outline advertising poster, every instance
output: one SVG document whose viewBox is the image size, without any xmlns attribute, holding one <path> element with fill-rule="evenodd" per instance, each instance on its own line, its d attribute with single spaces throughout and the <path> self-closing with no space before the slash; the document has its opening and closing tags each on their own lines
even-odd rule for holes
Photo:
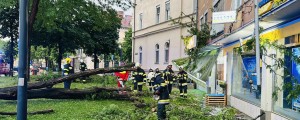
<svg viewBox="0 0 300 120">
<path fill-rule="evenodd" d="M 257 86 L 255 85 L 257 85 L 256 74 L 255 76 L 256 70 L 256 60 L 255 56 L 250 56 L 248 57 L 243 57 L 243 63 L 245 68 L 247 72 L 248 73 L 243 73 L 244 76 L 243 77 L 247 76 L 248 74 L 248 79 L 246 82 L 245 80 L 245 84 L 248 84 L 248 85 L 245 86 L 249 86 L 249 79 L 250 80 L 253 80 L 253 85 Z M 244 80 L 243 83 L 244 84 Z"/>
</svg>

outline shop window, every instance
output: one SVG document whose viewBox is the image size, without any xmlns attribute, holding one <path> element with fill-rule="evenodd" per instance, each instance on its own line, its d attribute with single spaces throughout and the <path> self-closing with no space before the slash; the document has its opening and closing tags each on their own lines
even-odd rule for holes
<svg viewBox="0 0 300 120">
<path fill-rule="evenodd" d="M 256 84 L 258 83 L 256 78 L 256 63 L 255 56 L 253 55 L 246 56 L 242 56 L 239 54 L 234 54 L 233 58 L 232 73 L 233 77 L 232 88 L 232 93 L 233 95 L 241 98 L 247 100 L 247 101 L 257 105 L 260 105 L 260 89 L 261 91 L 260 85 Z"/>
<path fill-rule="evenodd" d="M 277 98 L 279 98 L 275 101 L 274 110 L 276 112 L 282 114 L 289 117 L 290 118 L 296 119 L 300 118 L 300 95 L 299 95 L 295 98 L 291 100 L 287 100 L 287 97 L 290 91 L 286 90 L 282 90 L 284 91 L 279 91 L 277 94 Z M 291 81 L 293 85 L 299 85 L 300 81 L 300 65 L 295 62 L 290 56 L 286 55 L 284 55 L 285 67 L 286 67 L 285 70 L 278 71 L 278 72 L 285 73 L 285 76 L 292 74 L 291 76 L 292 76 L 297 79 L 294 81 L 291 80 L 291 77 L 285 77 L 285 79 L 280 78 L 282 77 L 277 77 L 275 81 L 275 85 L 276 87 L 280 87 L 285 83 L 291 83 Z M 300 57 L 300 47 L 291 47 L 286 50 L 293 52 L 292 53 L 293 55 L 298 56 Z M 295 39 L 290 36 L 290 37 L 285 38 L 285 43 L 293 43 L 294 40 Z M 276 55 L 279 57 L 277 58 L 281 58 L 284 56 L 280 55 Z M 288 71 L 289 72 L 284 72 L 284 71 Z M 289 73 L 291 74 L 286 74 Z"/>
</svg>

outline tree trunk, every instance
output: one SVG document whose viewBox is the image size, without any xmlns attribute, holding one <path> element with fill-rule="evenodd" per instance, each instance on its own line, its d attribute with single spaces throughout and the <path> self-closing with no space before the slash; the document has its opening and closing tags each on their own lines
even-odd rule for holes
<svg viewBox="0 0 300 120">
<path fill-rule="evenodd" d="M 97 74 L 104 73 L 120 72 L 123 71 L 132 71 L 136 69 L 132 68 L 127 68 L 135 65 L 133 64 L 128 64 L 128 65 L 120 67 L 110 68 L 102 68 L 90 70 L 87 70 L 83 72 L 80 72 L 66 76 L 55 79 L 33 83 L 28 84 L 28 90 L 37 89 L 43 88 L 55 85 L 56 84 L 61 83 L 67 80 L 73 80 L 82 77 L 84 77 Z M 0 88 L 0 94 L 3 93 L 11 95 L 15 94 L 16 95 L 17 90 L 17 86 L 13 86 L 15 87 Z"/>
<path fill-rule="evenodd" d="M 31 13 L 30 11 L 29 22 L 28 28 L 29 30 L 29 34 L 31 34 L 33 30 L 33 25 L 36 19 L 36 14 L 37 16 L 39 6 L 40 0 L 32 0 Z M 30 36 L 29 37 L 30 39 Z"/>
<path fill-rule="evenodd" d="M 14 52 L 14 40 L 13 36 L 11 36 L 10 47 L 10 52 L 11 50 L 10 57 L 10 76 L 13 77 L 13 74 L 14 70 L 13 72 L 14 58 L 13 54 Z"/>
<path fill-rule="evenodd" d="M 98 67 L 97 63 L 98 64 L 99 64 L 98 55 L 97 57 L 96 50 L 94 50 L 94 69 L 97 69 Z"/>
<path fill-rule="evenodd" d="M 61 63 L 63 51 L 61 45 L 61 43 L 59 43 L 58 46 L 59 50 L 58 48 L 58 52 L 59 52 L 57 61 L 58 67 L 58 71 L 61 71 L 62 70 L 61 67 L 62 64 Z"/>
<path fill-rule="evenodd" d="M 115 88 L 105 88 L 95 87 L 97 88 L 85 89 L 81 90 L 77 89 L 71 89 L 58 88 L 44 89 L 28 90 L 27 94 L 27 98 L 30 99 L 42 98 L 53 99 L 108 99 L 127 100 L 135 100 L 135 99 L 130 97 L 128 94 L 122 95 L 118 94 L 119 89 Z M 17 94 L 0 94 L 0 99 L 7 100 L 16 100 L 17 98 Z M 129 91 L 129 88 L 128 90 L 125 91 Z"/>
</svg>

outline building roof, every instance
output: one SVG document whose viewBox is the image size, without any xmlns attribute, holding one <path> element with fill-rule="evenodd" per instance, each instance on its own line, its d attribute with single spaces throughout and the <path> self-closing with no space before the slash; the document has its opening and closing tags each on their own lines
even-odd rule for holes
<svg viewBox="0 0 300 120">
<path fill-rule="evenodd" d="M 131 28 L 131 22 L 132 16 L 130 15 L 124 15 L 124 12 L 122 11 L 118 11 L 118 18 L 119 16 L 122 20 L 121 19 L 121 24 L 122 28 Z"/>
</svg>

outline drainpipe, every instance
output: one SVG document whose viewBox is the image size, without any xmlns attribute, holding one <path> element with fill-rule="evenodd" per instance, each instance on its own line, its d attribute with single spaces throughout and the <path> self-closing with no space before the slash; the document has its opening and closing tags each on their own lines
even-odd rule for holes
<svg viewBox="0 0 300 120">
<path fill-rule="evenodd" d="M 182 43 L 183 39 L 182 41 L 180 36 L 180 46 L 179 54 L 180 52 L 179 57 L 182 58 L 182 52 L 181 54 L 182 47 Z M 180 0 L 180 15 L 183 11 L 182 10 L 182 0 Z M 182 35 L 182 27 L 178 28 L 180 29 L 180 35 L 181 37 Z M 169 49 L 169 53 L 170 53 L 170 49 Z M 171 48 L 171 44 L 170 47 L 168 47 Z M 171 59 L 171 61 L 172 61 L 172 60 Z"/>
<path fill-rule="evenodd" d="M 134 18 L 133 30 L 133 34 L 132 37 L 133 35 L 132 40 L 132 62 L 135 62 L 134 58 L 135 59 L 134 55 L 135 57 L 135 38 L 136 24 L 136 0 L 134 0 L 134 6 L 133 4 L 134 12 L 134 16 L 133 14 Z"/>
<path fill-rule="evenodd" d="M 199 9 L 199 4 L 198 6 L 199 0 L 197 0 L 196 3 L 196 27 L 198 30 L 199 17 L 198 13 Z"/>
</svg>

